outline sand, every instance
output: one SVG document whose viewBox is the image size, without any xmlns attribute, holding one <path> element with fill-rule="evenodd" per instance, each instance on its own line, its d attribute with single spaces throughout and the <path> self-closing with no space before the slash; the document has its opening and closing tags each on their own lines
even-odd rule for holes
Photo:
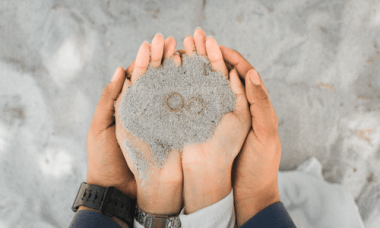
<svg viewBox="0 0 380 228">
<path fill-rule="evenodd" d="M 221 118 L 226 114 L 234 110 L 236 97 L 230 87 L 229 82 L 222 73 L 213 70 L 207 58 L 194 53 L 190 56 L 184 56 L 181 68 L 170 58 L 165 60 L 159 68 L 154 68 L 150 65 L 145 75 L 140 77 L 131 85 L 123 96 L 119 109 L 120 120 L 127 131 L 138 138 L 149 144 L 155 167 L 161 168 L 172 149 L 182 151 L 183 147 L 192 143 L 196 144 L 205 142 L 209 140 Z M 134 153 L 139 153 L 139 150 L 131 149 L 130 143 L 127 149 L 130 157 L 143 173 L 149 164 Z"/>
<path fill-rule="evenodd" d="M 128 139 L 124 139 L 122 147 L 123 145 L 126 149 L 128 153 L 128 155 L 134 163 L 136 170 L 139 171 L 140 174 L 143 179 L 147 179 L 149 178 L 149 174 L 147 171 L 147 167 L 151 166 L 150 165 L 149 161 L 146 159 L 138 148 L 132 146 L 132 144 Z"/>
</svg>

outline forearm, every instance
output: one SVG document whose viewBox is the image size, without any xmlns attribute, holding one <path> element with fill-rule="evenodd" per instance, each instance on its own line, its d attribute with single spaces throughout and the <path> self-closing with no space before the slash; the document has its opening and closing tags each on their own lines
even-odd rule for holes
<svg viewBox="0 0 380 228">
<path fill-rule="evenodd" d="M 190 214 L 201 209 L 213 204 L 219 201 L 225 197 L 230 193 L 232 188 L 231 183 L 231 167 L 221 168 L 215 169 L 214 167 L 201 166 L 197 167 L 193 167 L 188 169 L 184 169 L 184 199 L 186 207 L 185 208 L 185 213 Z"/>
<path fill-rule="evenodd" d="M 258 213 L 267 207 L 275 203 L 280 202 L 280 200 L 277 183 L 276 185 L 263 191 L 259 193 L 249 192 L 243 192 L 238 189 L 234 189 L 235 209 L 237 225 L 239 227 L 241 226 Z"/>
</svg>

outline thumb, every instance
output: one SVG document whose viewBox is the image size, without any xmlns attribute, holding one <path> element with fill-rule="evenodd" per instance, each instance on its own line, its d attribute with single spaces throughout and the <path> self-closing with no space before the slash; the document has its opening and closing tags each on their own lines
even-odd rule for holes
<svg viewBox="0 0 380 228">
<path fill-rule="evenodd" d="M 246 93 L 248 101 L 250 105 L 250 111 L 252 118 L 252 126 L 254 133 L 258 138 L 262 137 L 266 138 L 277 134 L 277 125 L 276 127 L 277 118 L 269 98 L 269 96 L 263 85 L 259 75 L 255 69 L 250 69 L 247 73 L 245 80 L 246 88 Z"/>
<path fill-rule="evenodd" d="M 249 109 L 247 100 L 244 88 L 244 86 L 239 77 L 237 70 L 234 67 L 230 72 L 229 77 L 231 90 L 236 96 L 235 110 L 234 112 L 240 119 L 244 120 L 248 118 L 249 118 Z"/>
<path fill-rule="evenodd" d="M 110 83 L 105 87 L 95 110 L 94 116 L 91 125 L 92 128 L 99 133 L 105 130 L 114 124 L 115 120 L 114 113 L 115 113 L 114 102 L 120 93 L 123 86 L 124 81 L 125 77 L 125 72 L 122 67 L 118 67 L 115 72 Z"/>
</svg>

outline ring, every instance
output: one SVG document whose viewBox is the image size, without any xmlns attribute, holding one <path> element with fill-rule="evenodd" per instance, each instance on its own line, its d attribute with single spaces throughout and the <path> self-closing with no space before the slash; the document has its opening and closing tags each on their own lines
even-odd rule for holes
<svg viewBox="0 0 380 228">
<path fill-rule="evenodd" d="M 165 102 L 166 106 L 169 110 L 173 112 L 177 112 L 181 110 L 183 106 L 184 101 L 183 100 L 182 96 L 177 93 L 174 93 L 170 94 L 170 95 L 166 97 L 166 101 Z M 181 100 L 181 104 L 178 109 L 172 109 L 170 106 L 169 108 L 168 101 L 171 97 L 173 97 L 174 96 L 178 96 Z"/>
<path fill-rule="evenodd" d="M 193 115 L 199 115 L 204 111 L 205 107 L 205 105 L 203 99 L 199 97 L 195 97 L 191 99 L 190 99 L 187 105 L 189 113 Z M 202 109 L 197 113 L 192 113 L 190 110 L 190 105 L 192 101 L 195 101 L 196 100 L 200 101 L 202 105 Z"/>
</svg>

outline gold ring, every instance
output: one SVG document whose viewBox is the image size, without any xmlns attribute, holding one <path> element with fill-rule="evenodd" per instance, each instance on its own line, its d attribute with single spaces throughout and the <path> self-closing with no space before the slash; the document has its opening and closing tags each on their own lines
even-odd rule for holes
<svg viewBox="0 0 380 228">
<path fill-rule="evenodd" d="M 166 97 L 166 101 L 165 102 L 166 106 L 169 110 L 173 112 L 177 112 L 181 110 L 183 106 L 184 101 L 183 100 L 182 96 L 177 93 L 174 93 L 170 94 L 170 95 Z M 181 104 L 179 108 L 177 109 L 172 109 L 170 106 L 169 108 L 168 101 L 171 97 L 173 97 L 174 96 L 178 96 L 181 100 Z"/>
<path fill-rule="evenodd" d="M 199 97 L 195 97 L 191 99 L 190 99 L 187 105 L 189 113 L 193 115 L 199 115 L 204 111 L 205 107 L 205 105 L 203 99 Z M 190 104 L 193 100 L 197 100 L 201 102 L 202 106 L 202 110 L 197 113 L 192 113 L 190 110 Z"/>
</svg>

